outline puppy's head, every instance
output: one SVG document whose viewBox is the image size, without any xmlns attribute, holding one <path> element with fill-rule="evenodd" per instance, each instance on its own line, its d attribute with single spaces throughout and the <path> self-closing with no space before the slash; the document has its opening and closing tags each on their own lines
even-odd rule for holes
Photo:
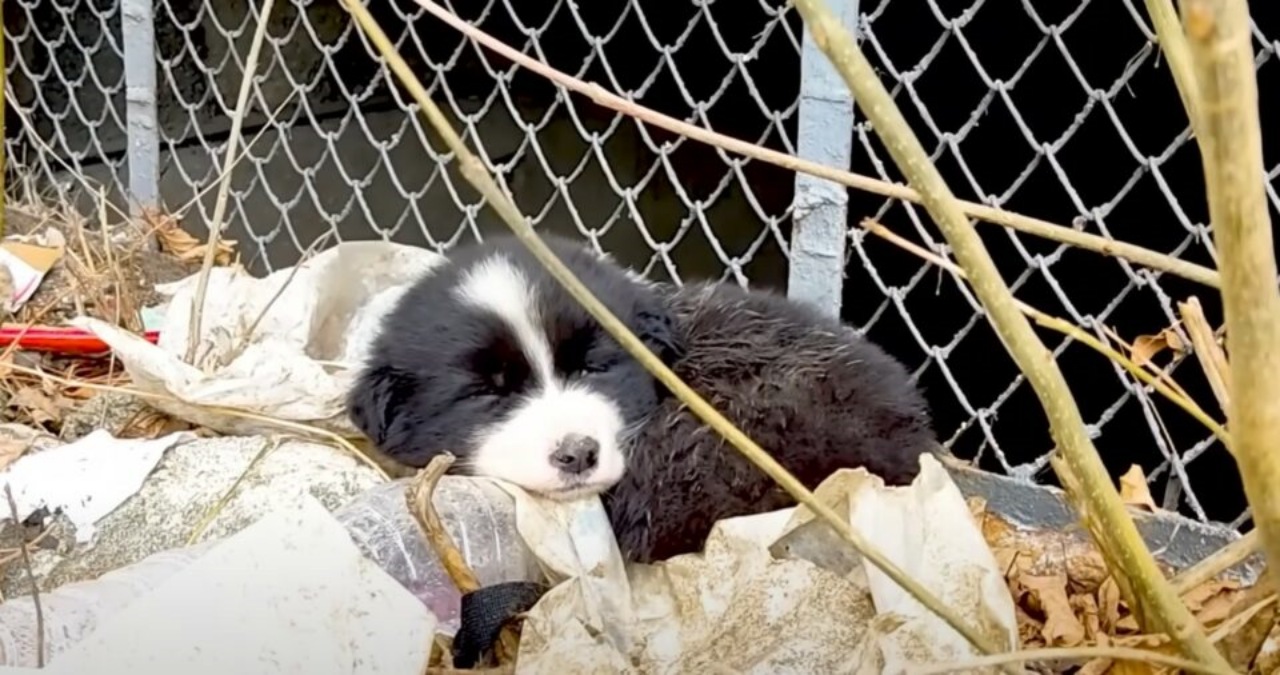
<svg viewBox="0 0 1280 675">
<path fill-rule="evenodd" d="M 459 457 L 458 471 L 503 479 L 545 496 L 568 499 L 605 490 L 624 476 L 628 438 L 656 407 L 665 389 L 550 277 L 517 239 L 506 237 L 454 250 L 447 262 L 409 289 L 388 316 L 348 402 L 352 419 L 386 454 L 408 465 L 423 466 L 439 452 L 450 451 Z M 682 347 L 659 292 L 590 250 L 559 238 L 543 237 L 556 254 L 597 297 L 665 362 L 672 363 Z"/>
</svg>

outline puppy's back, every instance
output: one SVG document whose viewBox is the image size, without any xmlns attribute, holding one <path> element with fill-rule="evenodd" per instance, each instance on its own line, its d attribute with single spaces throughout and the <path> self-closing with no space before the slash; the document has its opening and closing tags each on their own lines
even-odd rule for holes
<svg viewBox="0 0 1280 675">
<path fill-rule="evenodd" d="M 674 367 L 678 375 L 811 489 L 836 470 L 861 466 L 893 485 L 908 484 L 919 471 L 918 456 L 937 447 L 925 400 L 899 362 L 840 322 L 774 293 L 721 284 L 689 284 L 670 295 L 687 350 Z M 624 552 L 646 562 L 700 549 L 715 520 L 792 506 L 793 502 L 771 479 L 673 398 L 664 405 L 634 444 L 627 475 L 606 500 Z"/>
</svg>

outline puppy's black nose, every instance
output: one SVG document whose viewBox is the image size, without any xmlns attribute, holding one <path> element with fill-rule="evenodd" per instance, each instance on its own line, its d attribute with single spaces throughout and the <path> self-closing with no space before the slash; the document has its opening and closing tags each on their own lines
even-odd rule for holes
<svg viewBox="0 0 1280 675">
<path fill-rule="evenodd" d="M 596 467 L 599 453 L 599 442 L 592 438 L 575 434 L 566 436 L 560 443 L 550 458 L 552 465 L 565 473 L 578 474 L 588 472 Z"/>
</svg>

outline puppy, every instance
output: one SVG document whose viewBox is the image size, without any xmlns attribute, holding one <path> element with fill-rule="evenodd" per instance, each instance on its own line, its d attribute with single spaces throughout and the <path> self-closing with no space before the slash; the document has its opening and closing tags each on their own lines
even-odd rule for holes
<svg viewBox="0 0 1280 675">
<path fill-rule="evenodd" d="M 791 497 L 690 412 L 596 323 L 513 237 L 456 249 L 444 264 L 410 288 L 387 317 L 349 399 L 352 421 L 387 455 L 420 468 L 445 449 L 459 456 L 458 472 L 501 478 L 548 497 L 566 499 L 600 493 L 624 557 L 635 562 L 652 562 L 701 549 L 714 521 L 792 506 Z M 837 469 L 863 466 L 893 485 L 908 484 L 919 471 L 918 456 L 936 446 L 925 400 L 902 365 L 839 321 L 770 291 L 748 291 L 734 285 L 695 283 L 678 288 L 646 283 L 591 250 L 557 237 L 543 239 L 586 286 L 678 375 L 811 489 Z"/>
<path fill-rule="evenodd" d="M 569 499 L 606 490 L 624 476 L 629 442 L 660 403 L 662 388 L 543 268 L 518 239 L 507 236 L 456 248 L 444 262 L 410 287 L 386 316 L 348 398 L 349 417 L 382 453 L 408 466 L 423 467 L 437 454 L 447 451 L 458 457 L 455 472 L 503 479 L 550 498 Z M 558 237 L 543 235 L 543 240 L 589 289 L 652 350 L 669 364 L 679 353 L 677 335 L 659 289 L 636 278 L 592 250 Z"/>
</svg>

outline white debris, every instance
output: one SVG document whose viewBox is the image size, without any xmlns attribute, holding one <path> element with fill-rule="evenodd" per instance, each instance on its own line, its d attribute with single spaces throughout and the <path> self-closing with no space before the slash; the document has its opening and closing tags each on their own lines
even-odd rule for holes
<svg viewBox="0 0 1280 675">
<path fill-rule="evenodd" d="M 65 514 L 75 527 L 78 544 L 93 540 L 98 522 L 136 493 L 168 449 L 185 439 L 194 438 L 190 432 L 175 433 L 155 440 L 125 440 L 113 438 L 107 431 L 98 430 L 70 444 L 25 455 L 0 474 L 0 486 L 7 485 L 11 488 L 17 507 L 19 519 L 23 520 L 42 507 Z M 0 523 L 8 520 L 11 515 L 7 508 L 0 510 Z"/>
</svg>

